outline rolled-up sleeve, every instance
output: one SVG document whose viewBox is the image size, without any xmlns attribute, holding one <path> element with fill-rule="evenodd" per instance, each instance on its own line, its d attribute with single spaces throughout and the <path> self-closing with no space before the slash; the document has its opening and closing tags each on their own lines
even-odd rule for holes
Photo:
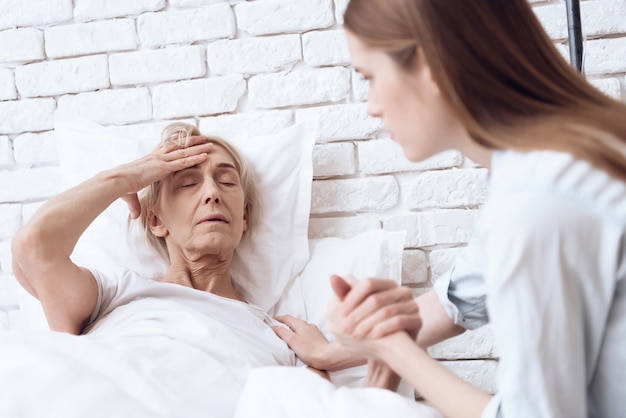
<svg viewBox="0 0 626 418">
<path fill-rule="evenodd" d="M 486 290 L 484 278 L 481 270 L 483 264 L 479 238 L 474 238 L 458 255 L 454 267 L 436 281 L 434 287 L 439 299 L 447 313 L 457 324 L 467 329 L 473 329 L 481 327 L 489 322 L 486 304 Z"/>
</svg>

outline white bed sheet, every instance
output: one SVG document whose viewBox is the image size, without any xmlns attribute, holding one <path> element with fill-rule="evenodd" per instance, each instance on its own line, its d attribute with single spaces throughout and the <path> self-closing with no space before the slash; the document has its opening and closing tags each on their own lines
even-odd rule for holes
<svg viewBox="0 0 626 418">
<path fill-rule="evenodd" d="M 107 321 L 105 334 L 90 334 L 79 337 L 63 333 L 47 332 L 0 333 L 0 417 L 56 417 L 73 418 L 96 417 L 232 417 L 237 400 L 250 370 L 261 365 L 296 365 L 294 355 L 253 310 L 248 315 L 244 306 L 225 312 L 225 305 L 215 304 L 216 316 L 214 320 L 183 305 L 152 298 L 138 300 L 113 311 Z"/>
<path fill-rule="evenodd" d="M 259 332 L 266 332 L 265 339 L 277 338 L 270 328 L 239 334 L 240 326 L 232 322 L 233 316 L 227 309 L 216 307 L 215 317 L 219 319 L 212 326 L 202 325 L 191 309 L 182 309 L 156 294 L 148 293 L 159 300 L 147 300 L 118 308 L 119 325 L 114 318 L 94 327 L 94 333 L 103 332 L 102 338 L 92 335 L 78 337 L 46 331 L 18 333 L 14 332 L 0 333 L 0 417 L 62 417 L 66 418 L 131 416 L 136 417 L 232 417 L 240 395 L 250 371 L 257 367 L 289 363 L 267 349 L 269 356 L 251 355 L 237 355 L 238 350 L 247 350 L 259 344 Z M 331 294 L 329 279 L 331 273 L 353 273 L 360 277 L 388 277 L 399 282 L 404 233 L 375 230 L 347 239 L 324 239 L 311 241 L 311 257 L 301 276 L 293 282 L 279 305 L 279 312 L 306 318 L 317 325 L 332 339 L 325 328 L 324 310 Z M 361 385 L 365 375 L 364 366 L 333 373 L 333 382 L 354 387 Z M 304 368 L 295 368 L 303 373 L 301 394 L 307 392 L 307 376 L 317 376 Z M 156 321 L 170 321 L 169 336 L 155 335 L 162 326 Z M 301 384 L 297 377 L 288 384 L 296 387 Z M 42 313 L 37 301 L 30 297 L 37 305 L 32 311 Z M 303 299 L 307 312 L 298 312 Z M 221 342 L 205 348 L 206 341 Z M 41 314 L 36 322 L 45 321 Z M 415 403 L 404 396 L 404 402 Z M 260 417 L 273 415 L 252 415 Z"/>
<path fill-rule="evenodd" d="M 399 394 L 384 389 L 370 388 L 353 388 L 338 386 L 306 370 L 290 368 L 264 367 L 252 370 L 242 393 L 234 417 L 239 418 L 257 418 L 261 417 L 282 418 L 379 418 L 383 417 L 406 418 L 443 418 L 434 408 L 424 403 L 417 402 Z"/>
</svg>

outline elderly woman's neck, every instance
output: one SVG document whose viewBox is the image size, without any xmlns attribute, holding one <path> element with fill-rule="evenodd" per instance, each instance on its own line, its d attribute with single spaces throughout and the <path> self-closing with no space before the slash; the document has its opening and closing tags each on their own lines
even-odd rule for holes
<svg viewBox="0 0 626 418">
<path fill-rule="evenodd" d="M 165 282 L 177 284 L 212 293 L 216 295 L 237 300 L 244 301 L 243 297 L 239 293 L 233 286 L 230 274 L 230 265 L 231 259 L 227 260 L 204 260 L 197 262 L 180 262 L 172 261 L 168 270 L 163 280 Z"/>
</svg>

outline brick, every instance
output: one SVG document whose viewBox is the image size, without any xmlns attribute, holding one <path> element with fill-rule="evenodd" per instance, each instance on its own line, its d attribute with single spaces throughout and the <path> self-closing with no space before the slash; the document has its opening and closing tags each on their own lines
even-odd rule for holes
<svg viewBox="0 0 626 418">
<path fill-rule="evenodd" d="M 13 141 L 14 147 L 14 158 L 17 163 L 26 164 L 48 164 L 53 163 L 58 164 L 59 159 L 56 136 L 54 130 L 41 133 L 26 133 L 16 137 Z"/>
<path fill-rule="evenodd" d="M 0 239 L 4 239 L 12 237 L 17 230 L 22 224 L 21 209 L 21 204 L 0 204 Z"/>
<path fill-rule="evenodd" d="M 0 3 L 0 29 L 24 26 L 46 26 L 66 21 L 73 18 L 72 0 L 2 0 Z"/>
<path fill-rule="evenodd" d="M 458 254 L 465 247 L 456 247 L 452 248 L 445 248 L 433 250 L 429 252 L 428 257 L 430 268 L 431 269 L 432 283 L 435 283 L 438 279 L 449 271 L 455 264 Z"/>
<path fill-rule="evenodd" d="M 12 143 L 8 136 L 0 136 L 0 167 L 12 165 L 13 164 L 13 160 L 12 153 L 13 155 Z"/>
<path fill-rule="evenodd" d="M 203 46 L 188 46 L 114 54 L 109 57 L 110 80 L 113 85 L 124 85 L 150 83 L 179 80 L 203 76 L 206 72 Z"/>
<path fill-rule="evenodd" d="M 207 45 L 207 61 L 212 74 L 225 74 L 236 73 L 251 74 L 275 72 L 290 68 L 302 59 L 300 35 L 281 35 L 276 36 L 217 41 Z"/>
<path fill-rule="evenodd" d="M 183 122 L 194 126 L 198 125 L 194 119 L 183 119 L 181 120 L 169 120 L 154 122 L 142 123 L 127 125 L 119 125 L 121 126 L 112 125 L 107 127 L 107 131 L 108 131 L 116 135 L 128 137 L 134 139 L 154 139 L 155 146 L 159 143 L 163 129 L 170 124 L 177 122 Z"/>
<path fill-rule="evenodd" d="M 101 55 L 42 62 L 26 65 L 16 68 L 15 79 L 18 90 L 23 97 L 51 96 L 69 93 L 75 93 L 100 89 L 109 87 L 109 76 L 106 55 Z"/>
<path fill-rule="evenodd" d="M 351 175 L 356 173 L 356 154 L 354 144 L 350 143 L 337 143 L 333 144 L 319 145 L 314 148 L 313 155 L 313 172 L 315 178 L 319 178 L 346 175 Z"/>
<path fill-rule="evenodd" d="M 310 239 L 317 239 L 329 237 L 350 238 L 369 230 L 382 228 L 382 224 L 378 215 L 372 214 L 360 214 L 355 216 L 343 217 L 338 218 L 334 217 L 328 218 L 311 218 L 309 222 L 309 226 L 308 230 Z"/>
<path fill-rule="evenodd" d="M 428 283 L 428 264 L 426 256 L 424 252 L 420 250 L 406 250 L 403 252 L 402 263 L 402 285 L 420 285 Z"/>
<path fill-rule="evenodd" d="M 37 60 L 45 58 L 44 49 L 43 34 L 40 30 L 33 28 L 21 28 L 15 29 L 0 31 L 0 62 L 25 62 Z"/>
<path fill-rule="evenodd" d="M 60 97 L 58 101 L 58 112 L 74 115 L 102 124 L 119 124 L 130 123 L 148 120 L 152 118 L 152 110 L 150 94 L 147 88 L 138 88 L 134 89 L 128 89 L 106 90 L 95 92 L 81 93 L 77 95 L 69 95 Z"/>
<path fill-rule="evenodd" d="M 293 111 L 289 110 L 274 110 L 268 111 L 254 112 L 231 114 L 200 118 L 199 123 L 199 130 L 204 133 L 219 132 L 225 133 L 230 132 L 249 132 L 255 135 L 263 135 L 277 133 L 292 125 L 293 121 Z"/>
<path fill-rule="evenodd" d="M 12 274 L 12 260 L 10 240 L 0 240 L 0 273 L 4 275 L 8 274 Z"/>
<path fill-rule="evenodd" d="M 352 71 L 352 87 L 353 97 L 355 101 L 362 102 L 366 102 L 368 98 L 369 85 L 369 81 L 364 78 L 363 75 L 355 71 Z"/>
<path fill-rule="evenodd" d="M 234 6 L 239 29 L 253 35 L 261 35 L 288 32 L 304 32 L 310 30 L 327 28 L 333 25 L 334 21 L 332 0 L 261 0 L 252 2 L 245 2 Z"/>
<path fill-rule="evenodd" d="M 329 30 L 327 31 L 317 31 L 306 33 L 302 35 L 302 46 L 305 63 L 311 66 L 340 65 L 350 64 L 350 57 L 344 32 L 343 30 Z"/>
<path fill-rule="evenodd" d="M 9 100 L 17 98 L 17 92 L 15 87 L 15 83 L 13 71 L 9 69 L 0 68 L 0 100 Z"/>
<path fill-rule="evenodd" d="M 477 210 L 447 209 L 441 209 L 426 212 L 392 215 L 383 221 L 383 230 L 401 231 L 406 230 L 407 234 L 405 242 L 405 248 L 419 248 L 440 245 L 463 244 L 467 243 L 472 234 L 477 215 Z"/>
<path fill-rule="evenodd" d="M 467 170 L 426 171 L 401 184 L 403 202 L 408 209 L 441 208 L 447 208 L 476 206 L 483 203 L 487 192 L 486 187 L 488 173 L 486 169 L 471 169 Z"/>
<path fill-rule="evenodd" d="M 145 12 L 155 11 L 163 9 L 166 5 L 166 0 L 142 0 L 138 1 L 116 0 L 74 0 L 75 5 L 74 10 L 74 16 L 77 21 L 102 20 L 108 18 L 132 16 L 138 15 Z"/>
<path fill-rule="evenodd" d="M 610 78 L 608 79 L 599 79 L 589 80 L 590 83 L 605 94 L 617 100 L 621 100 L 622 96 L 621 86 L 619 80 L 615 78 Z"/>
<path fill-rule="evenodd" d="M 313 182 L 311 212 L 312 214 L 366 211 L 383 211 L 396 205 L 399 197 L 399 188 L 395 179 L 391 176 L 337 180 L 318 180 Z"/>
<path fill-rule="evenodd" d="M 330 105 L 297 110 L 296 113 L 296 122 L 303 122 L 311 129 L 316 129 L 318 142 L 324 142 L 372 138 L 382 129 L 382 122 L 377 118 L 370 117 L 367 113 L 367 105 L 358 103 L 360 104 L 350 104 Z"/>
<path fill-rule="evenodd" d="M 44 30 L 46 55 L 50 58 L 56 58 L 88 54 L 136 49 L 138 42 L 134 19 L 114 19 L 110 20 L 50 27 Z"/>
<path fill-rule="evenodd" d="M 493 359 L 495 356 L 495 352 L 493 336 L 493 328 L 489 325 L 473 330 L 468 330 L 462 334 L 435 345 L 429 347 L 428 352 L 432 357 L 441 360 L 460 360 L 472 358 L 479 359 Z"/>
<path fill-rule="evenodd" d="M 34 132 L 38 131 L 49 130 L 53 128 L 53 119 L 55 107 L 55 99 L 25 99 L 23 100 L 0 102 L 0 134 L 15 134 L 29 131 Z"/>
<path fill-rule="evenodd" d="M 31 218 L 36 211 L 37 210 L 46 202 L 44 201 L 38 201 L 40 202 L 31 203 L 27 203 L 23 204 L 22 211 L 22 220 L 23 224 L 26 224 Z"/>
<path fill-rule="evenodd" d="M 28 169 L 9 171 L 0 171 L 0 182 L 3 186 L 0 190 L 0 203 L 11 203 L 46 198 L 54 195 L 60 192 L 60 179 L 58 166 L 50 167 L 39 167 Z"/>
<path fill-rule="evenodd" d="M 617 1 L 613 0 L 599 0 L 595 1 L 587 1 L 581 2 L 581 13 L 582 27 L 584 35 L 592 37 L 605 35 L 622 34 L 626 33 L 626 2 L 622 0 Z"/>
<path fill-rule="evenodd" d="M 620 38 L 591 40 L 585 43 L 585 58 L 584 67 L 586 75 L 596 75 L 622 73 L 626 71 L 626 37 Z"/>
<path fill-rule="evenodd" d="M 567 39 L 568 35 L 567 22 L 567 14 L 565 4 L 561 3 L 562 4 L 551 4 L 536 6 L 533 9 L 536 15 L 551 39 L 556 40 Z"/>
<path fill-rule="evenodd" d="M 570 60 L 569 46 L 566 44 L 555 44 L 555 46 L 557 50 L 565 61 L 569 64 L 571 63 Z"/>
<path fill-rule="evenodd" d="M 344 21 L 343 16 L 347 7 L 349 0 L 334 0 L 335 6 L 335 18 L 338 24 L 342 25 Z"/>
<path fill-rule="evenodd" d="M 177 10 L 142 14 L 137 20 L 137 28 L 140 41 L 142 45 L 151 46 L 158 46 L 176 43 L 184 43 L 234 37 L 236 32 L 234 17 L 231 7 L 226 2 L 211 6 L 186 10 Z"/>
<path fill-rule="evenodd" d="M 580 3 L 583 35 L 587 37 L 593 37 L 616 34 L 622 34 L 626 32 L 626 2 L 622 1 L 606 0 L 601 0 L 597 1 L 586 1 Z M 551 38 L 557 40 L 568 38 L 567 12 L 564 4 L 537 6 L 534 9 L 538 17 Z"/>
<path fill-rule="evenodd" d="M 321 103 L 330 101 L 335 102 L 344 99 L 349 95 L 350 87 L 350 71 L 340 67 L 324 68 L 310 70 L 297 70 L 287 73 L 256 75 L 249 80 L 249 103 L 258 108 L 274 108 L 290 106 Z"/>
<path fill-rule="evenodd" d="M 8 308 L 19 309 L 19 299 L 18 288 L 21 287 L 18 283 L 16 279 L 10 276 L 0 276 L 0 309 L 4 308 L 4 309 Z"/>
<path fill-rule="evenodd" d="M 408 171 L 417 171 L 441 169 L 456 167 L 462 164 L 463 158 L 459 152 L 455 151 L 447 151 L 436 155 L 426 160 L 419 162 L 412 162 L 406 159 L 403 153 L 401 146 L 389 139 L 379 139 L 358 143 L 359 170 L 363 173 L 372 174 L 377 174 Z"/>
<path fill-rule="evenodd" d="M 194 7 L 208 5 L 222 2 L 225 0 L 169 0 L 169 4 L 175 7 Z M 243 0 L 230 0 L 229 2 L 231 3 L 239 1 L 245 1 Z"/>
<path fill-rule="evenodd" d="M 245 94 L 246 84 L 242 76 L 233 75 L 208 79 L 196 80 L 160 85 L 155 88 L 153 104 L 155 117 L 161 119 L 190 116 L 207 115 L 230 112 L 236 109 L 239 99 Z"/>
<path fill-rule="evenodd" d="M 12 274 L 12 257 L 10 247 L 10 240 L 2 240 L 0 243 L 0 272 Z M 1 177 L 1 171 L 0 174 Z"/>
<path fill-rule="evenodd" d="M 491 394 L 495 394 L 497 391 L 497 383 L 496 379 L 497 375 L 497 361 L 493 360 L 465 360 L 463 361 L 442 361 L 441 363 L 455 374 L 479 389 Z"/>
</svg>

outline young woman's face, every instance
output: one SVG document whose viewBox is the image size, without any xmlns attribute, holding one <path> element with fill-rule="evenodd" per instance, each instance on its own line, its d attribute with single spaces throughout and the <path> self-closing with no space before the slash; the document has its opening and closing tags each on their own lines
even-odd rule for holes
<svg viewBox="0 0 626 418">
<path fill-rule="evenodd" d="M 244 192 L 239 174 L 229 153 L 220 146 L 215 146 L 203 163 L 174 173 L 162 181 L 160 198 L 157 211 L 157 221 L 161 223 L 159 231 L 164 234 L 170 253 L 179 247 L 186 259 L 194 260 L 205 255 L 229 256 L 240 241 L 243 233 L 247 228 L 247 217 Z"/>
<path fill-rule="evenodd" d="M 385 127 L 402 147 L 405 155 L 410 161 L 420 161 L 448 149 L 456 148 L 455 143 L 463 133 L 460 124 L 454 117 L 448 105 L 444 101 L 436 84 L 432 78 L 430 70 L 419 49 L 413 68 L 406 70 L 401 69 L 386 52 L 369 47 L 350 31 L 346 31 L 346 36 L 353 66 L 369 81 L 368 113 L 372 116 L 381 118 Z"/>
</svg>

